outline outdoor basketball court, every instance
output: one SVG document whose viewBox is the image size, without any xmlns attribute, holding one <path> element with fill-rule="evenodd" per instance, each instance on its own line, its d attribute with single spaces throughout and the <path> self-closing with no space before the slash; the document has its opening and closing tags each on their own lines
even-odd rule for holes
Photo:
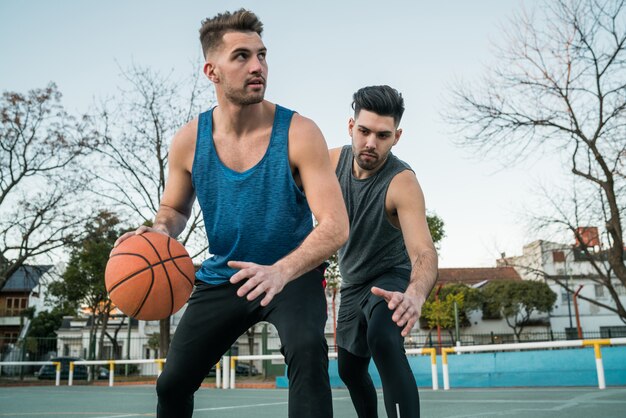
<svg viewBox="0 0 626 418">
<path fill-rule="evenodd" d="M 498 416 L 544 418 L 565 417 L 569 418 L 608 417 L 623 417 L 626 410 L 626 387 L 601 389 L 593 388 L 475 389 L 453 389 L 449 391 L 421 389 L 421 416 L 427 418 L 494 417 Z M 0 388 L 0 417 L 79 417 L 102 418 L 142 417 L 155 416 L 156 397 L 154 386 L 82 386 L 68 387 L 41 386 Z M 287 417 L 287 389 L 246 389 L 226 390 L 201 388 L 196 397 L 194 417 L 208 417 L 233 418 L 245 417 L 264 418 Z M 333 389 L 334 416 L 340 418 L 352 418 L 356 416 L 346 389 Z M 382 404 L 382 394 L 379 390 L 379 417 L 386 417 Z"/>
</svg>

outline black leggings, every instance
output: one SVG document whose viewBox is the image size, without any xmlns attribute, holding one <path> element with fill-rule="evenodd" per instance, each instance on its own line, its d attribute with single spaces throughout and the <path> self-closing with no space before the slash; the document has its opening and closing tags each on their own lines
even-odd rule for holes
<svg viewBox="0 0 626 418">
<path fill-rule="evenodd" d="M 390 418 L 414 418 L 420 416 L 419 408 L 419 397 L 415 380 L 404 351 L 403 338 L 400 333 L 401 329 L 391 319 L 392 313 L 384 302 L 380 302 L 373 309 L 370 317 L 367 322 L 367 342 L 382 381 L 386 414 Z M 357 356 L 340 347 L 338 347 L 338 367 L 339 375 L 348 388 L 349 392 L 359 418 L 372 418 L 377 417 L 377 396 L 375 388 L 368 371 L 370 358 Z"/>
<path fill-rule="evenodd" d="M 291 282 L 265 307 L 259 306 L 263 295 L 251 302 L 235 294 L 239 286 L 228 283 L 221 285 L 197 285 L 172 340 L 164 369 L 157 382 L 158 405 L 156 414 L 160 418 L 185 418 L 193 416 L 194 394 L 210 369 L 231 346 L 241 334 L 259 321 L 267 321 L 275 325 L 281 339 L 281 349 L 288 367 L 289 391 L 289 417 L 332 418 L 332 403 L 328 372 L 328 350 L 324 334 L 326 318 L 326 304 L 320 271 L 312 271 Z"/>
</svg>

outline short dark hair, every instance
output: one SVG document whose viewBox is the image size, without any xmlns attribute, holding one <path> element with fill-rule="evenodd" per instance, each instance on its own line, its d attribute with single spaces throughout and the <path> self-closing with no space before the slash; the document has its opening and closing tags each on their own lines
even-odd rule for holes
<svg viewBox="0 0 626 418">
<path fill-rule="evenodd" d="M 200 31 L 200 40 L 204 56 L 210 51 L 214 49 L 222 43 L 222 38 L 225 33 L 230 31 L 245 32 L 255 32 L 261 36 L 263 29 L 263 24 L 253 12 L 242 8 L 234 12 L 226 12 L 218 14 L 212 18 L 208 18 L 202 21 Z"/>
<path fill-rule="evenodd" d="M 396 127 L 399 125 L 404 111 L 404 101 L 401 94 L 395 89 L 386 85 L 379 86 L 368 86 L 360 89 L 354 93 L 352 107 L 355 113 L 355 119 L 362 109 L 370 111 L 382 116 L 389 116 L 393 117 Z"/>
</svg>

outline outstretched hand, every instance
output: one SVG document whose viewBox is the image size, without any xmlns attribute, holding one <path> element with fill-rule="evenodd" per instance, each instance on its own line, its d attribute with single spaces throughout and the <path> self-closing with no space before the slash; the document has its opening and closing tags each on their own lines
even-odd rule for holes
<svg viewBox="0 0 626 418">
<path fill-rule="evenodd" d="M 418 299 L 412 295 L 405 293 L 394 291 L 389 291 L 376 287 L 371 287 L 371 293 L 382 298 L 383 298 L 387 304 L 389 309 L 393 311 L 392 319 L 399 327 L 403 327 L 401 334 L 404 337 L 408 335 L 420 316 L 421 312 L 422 303 L 419 303 Z"/>
<path fill-rule="evenodd" d="M 227 266 L 240 270 L 230 278 L 230 283 L 235 284 L 247 279 L 247 281 L 237 290 L 237 295 L 241 297 L 246 296 L 247 300 L 251 301 L 265 293 L 265 297 L 261 300 L 261 306 L 266 306 L 270 303 L 274 296 L 282 290 L 287 282 L 277 267 L 257 264 L 251 262 L 229 261 Z"/>
</svg>

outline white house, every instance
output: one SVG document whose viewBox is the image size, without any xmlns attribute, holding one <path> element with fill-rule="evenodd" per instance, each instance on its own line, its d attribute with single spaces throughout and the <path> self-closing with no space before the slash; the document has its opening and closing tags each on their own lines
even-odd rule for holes
<svg viewBox="0 0 626 418">
<path fill-rule="evenodd" d="M 550 315 L 551 327 L 553 331 L 566 332 L 569 338 L 579 338 L 578 323 L 585 338 L 626 337 L 626 324 L 613 312 L 566 291 L 559 283 L 563 283 L 579 295 L 599 302 L 605 305 L 615 307 L 615 302 L 610 296 L 605 286 L 601 283 L 599 274 L 594 268 L 587 255 L 575 245 L 537 240 L 524 246 L 522 256 L 504 257 L 496 262 L 498 266 L 512 266 L 524 280 L 544 280 L 558 296 L 554 309 Z M 598 265 L 606 271 L 608 263 L 602 259 L 605 255 L 597 244 L 591 252 Z M 615 278 L 612 283 L 622 303 L 626 303 L 626 288 Z"/>
</svg>

